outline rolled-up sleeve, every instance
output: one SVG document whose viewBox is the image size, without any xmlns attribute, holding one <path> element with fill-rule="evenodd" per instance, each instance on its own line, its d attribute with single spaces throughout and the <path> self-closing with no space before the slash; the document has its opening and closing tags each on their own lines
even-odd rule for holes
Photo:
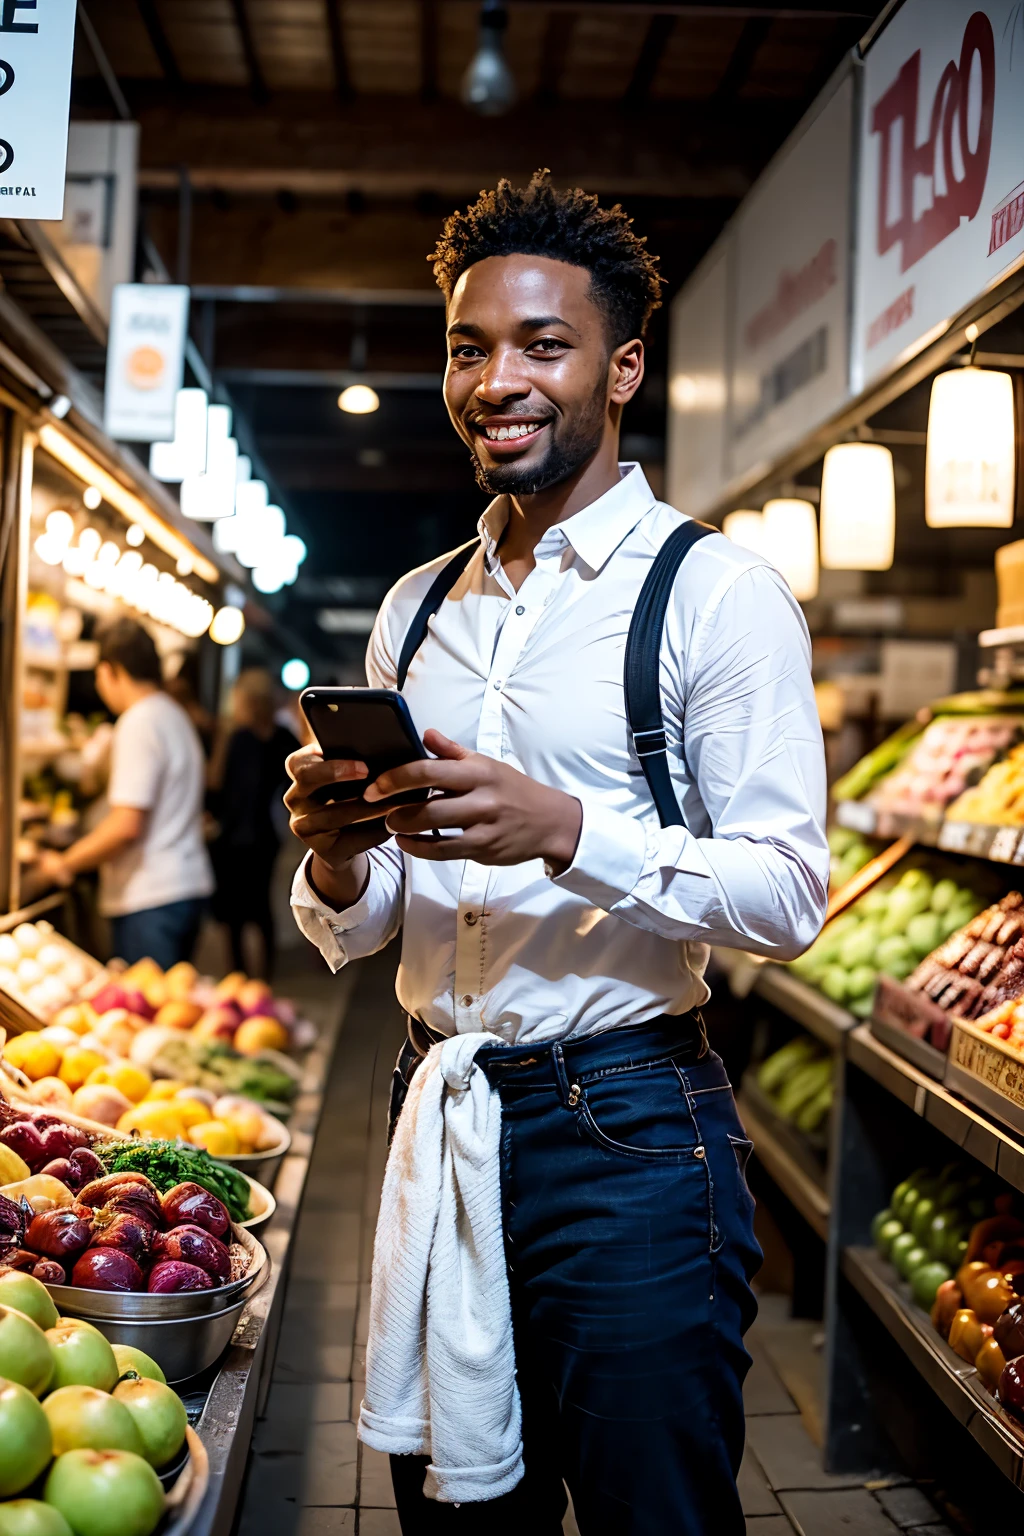
<svg viewBox="0 0 1024 1536">
<path fill-rule="evenodd" d="M 683 807 L 694 832 L 681 827 L 664 828 L 580 798 L 583 810 L 582 830 L 574 861 L 555 882 L 639 927 L 666 937 L 738 947 L 782 960 L 794 958 L 816 938 L 826 909 L 829 859 L 825 834 L 826 784 L 823 745 L 811 681 L 809 637 L 801 611 L 779 574 L 762 563 L 732 573 L 693 630 L 685 638 L 679 622 L 667 624 L 662 662 L 669 709 L 682 717 L 681 746 L 700 801 Z"/>
</svg>

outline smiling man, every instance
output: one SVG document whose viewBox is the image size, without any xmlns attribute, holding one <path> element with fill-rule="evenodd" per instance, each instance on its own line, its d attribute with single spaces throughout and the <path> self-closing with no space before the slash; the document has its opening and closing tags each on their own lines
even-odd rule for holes
<svg viewBox="0 0 1024 1536">
<path fill-rule="evenodd" d="M 412 1081 L 389 1166 L 377 1242 L 363 1438 L 390 1451 L 403 1532 L 560 1532 L 568 1483 L 582 1536 L 739 1536 L 744 1527 L 735 1481 L 743 1446 L 744 1332 L 756 1310 L 749 1283 L 759 1261 L 744 1170 L 749 1149 L 720 1060 L 708 1048 L 699 1014 L 710 942 L 791 959 L 816 936 L 825 910 L 824 767 L 803 618 L 783 579 L 764 561 L 657 501 L 638 466 L 617 462 L 621 414 L 644 378 L 644 330 L 661 292 L 655 263 L 621 211 L 537 175 L 525 189 L 502 184 L 447 221 L 433 261 L 447 304 L 446 407 L 491 501 L 472 546 L 411 573 L 385 600 L 367 654 L 371 683 L 401 688 L 435 758 L 393 771 L 366 788 L 364 800 L 324 807 L 311 797 L 325 784 L 367 774 L 362 763 L 325 763 L 315 747 L 290 758 L 292 828 L 311 848 L 292 893 L 298 923 L 334 968 L 380 949 L 402 927 L 398 995 L 411 1020 L 393 1107 Z M 664 628 L 649 636 L 647 664 L 668 744 L 660 815 L 629 727 L 622 669 L 631 617 L 660 549 L 686 527 L 696 537 L 668 592 Z M 406 1417 L 381 1407 L 402 1366 L 403 1288 L 419 1216 L 434 1232 L 423 1274 L 424 1324 L 405 1328 L 425 1357 Z M 432 1129 L 426 1103 L 438 1070 L 443 1115 L 468 1102 L 499 1187 L 495 1102 L 500 1109 L 500 1192 L 488 1206 L 486 1160 L 452 1117 L 436 1160 L 453 1199 L 422 1211 Z M 367 823 L 390 793 L 418 785 L 443 792 L 425 803 L 391 811 L 383 834 Z M 500 1348 L 486 1342 L 507 1312 L 514 1341 L 515 1383 L 504 1396 Z M 500 1277 L 483 1296 L 469 1285 L 494 1241 L 503 1252 Z M 444 1350 L 436 1344 L 467 1283 L 470 1302 Z M 410 664 L 402 650 L 427 609 L 433 614 Z"/>
</svg>

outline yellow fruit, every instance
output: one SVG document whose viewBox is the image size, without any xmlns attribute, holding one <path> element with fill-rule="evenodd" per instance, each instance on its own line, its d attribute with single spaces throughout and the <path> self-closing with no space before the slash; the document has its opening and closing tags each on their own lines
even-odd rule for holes
<svg viewBox="0 0 1024 1536">
<path fill-rule="evenodd" d="M 228 974 L 218 983 L 215 989 L 215 998 L 217 1002 L 224 1002 L 233 1000 L 248 979 L 243 972 L 236 971 Z"/>
<path fill-rule="evenodd" d="M 185 1127 L 181 1117 L 164 1101 L 137 1104 L 117 1121 L 117 1129 L 129 1133 L 135 1131 L 158 1138 L 174 1140 L 184 1137 Z"/>
<path fill-rule="evenodd" d="M 239 1026 L 233 1038 L 233 1047 L 243 1055 L 254 1055 L 265 1049 L 286 1050 L 289 1040 L 288 1032 L 277 1019 L 267 1016 L 254 1016 Z"/>
<path fill-rule="evenodd" d="M 148 1004 L 156 1010 L 161 1009 L 169 999 L 166 985 L 163 975 L 144 982 L 141 986 L 141 990 Z"/>
<path fill-rule="evenodd" d="M 222 1117 L 223 1121 L 230 1126 L 241 1143 L 245 1143 L 248 1149 L 253 1148 L 262 1137 L 267 1116 L 254 1104 L 251 1108 L 240 1108 Z"/>
<path fill-rule="evenodd" d="M 183 1030 L 191 1029 L 202 1016 L 204 1010 L 197 1004 L 182 999 L 171 999 L 160 1007 L 154 1020 L 156 1024 L 164 1025 Z"/>
<path fill-rule="evenodd" d="M 169 1079 L 158 1079 L 153 1082 L 145 1098 L 145 1102 L 173 1099 L 179 1091 L 190 1086 L 179 1080 Z"/>
<path fill-rule="evenodd" d="M 198 979 L 198 973 L 193 965 L 187 962 L 180 962 L 169 969 L 164 977 L 169 997 L 176 1000 L 187 1000 Z"/>
<path fill-rule="evenodd" d="M 207 1122 L 210 1117 L 210 1110 L 209 1105 L 199 1100 L 186 1098 L 176 1098 L 168 1108 L 173 1108 L 173 1112 L 179 1116 L 188 1131 L 192 1126 Z"/>
<path fill-rule="evenodd" d="M 31 1171 L 29 1167 L 19 1155 L 6 1145 L 0 1143 L 0 1186 L 15 1182 L 19 1182 L 30 1177 Z"/>
<path fill-rule="evenodd" d="M 30 1097 L 35 1104 L 58 1108 L 70 1108 L 72 1103 L 72 1092 L 68 1085 L 56 1077 L 50 1076 L 35 1080 L 30 1092 Z"/>
<path fill-rule="evenodd" d="M 70 1004 L 60 1009 L 52 1020 L 52 1024 L 68 1028 L 78 1035 L 86 1034 L 94 1027 L 96 1020 L 95 1011 L 87 1004 Z"/>
<path fill-rule="evenodd" d="M 98 1052 L 80 1046 L 70 1048 L 65 1052 L 57 1075 L 73 1090 L 82 1087 L 96 1068 L 105 1065 L 105 1058 Z"/>
<path fill-rule="evenodd" d="M 163 974 L 162 970 L 152 958 L 146 957 L 129 967 L 119 978 L 121 984 L 127 987 L 142 988 L 144 984 L 153 980 L 162 978 Z"/>
<path fill-rule="evenodd" d="M 144 1099 L 150 1090 L 152 1079 L 148 1071 L 126 1060 L 105 1064 L 92 1072 L 87 1080 L 89 1085 L 100 1084 L 113 1086 L 127 1099 L 134 1104 Z"/>
<path fill-rule="evenodd" d="M 187 1134 L 189 1142 L 204 1149 L 213 1156 L 234 1156 L 241 1150 L 237 1138 L 230 1127 L 222 1122 L 214 1120 L 207 1120 L 190 1126 Z"/>
<path fill-rule="evenodd" d="M 13 1066 L 19 1068 L 33 1081 L 58 1074 L 61 1063 L 62 1054 L 52 1042 L 42 1038 L 39 1031 L 30 1031 L 10 1039 L 3 1048 L 4 1057 Z"/>
</svg>

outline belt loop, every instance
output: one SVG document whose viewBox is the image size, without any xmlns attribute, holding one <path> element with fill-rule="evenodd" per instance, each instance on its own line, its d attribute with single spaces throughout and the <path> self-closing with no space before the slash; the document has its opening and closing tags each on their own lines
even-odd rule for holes
<svg viewBox="0 0 1024 1536">
<path fill-rule="evenodd" d="M 570 1098 L 570 1085 L 565 1065 L 563 1047 L 557 1043 L 552 1047 L 552 1058 L 555 1076 L 561 1098 L 564 1104 L 568 1107 Z"/>
</svg>

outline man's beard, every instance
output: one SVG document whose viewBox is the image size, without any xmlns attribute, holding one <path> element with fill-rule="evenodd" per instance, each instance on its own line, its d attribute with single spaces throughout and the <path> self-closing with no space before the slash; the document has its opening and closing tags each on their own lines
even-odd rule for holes
<svg viewBox="0 0 1024 1536">
<path fill-rule="evenodd" d="M 556 437 L 553 429 L 550 445 L 538 463 L 514 461 L 485 468 L 474 451 L 473 456 L 476 481 L 481 490 L 490 495 L 509 494 L 519 496 L 536 494 L 566 480 L 584 466 L 597 450 L 603 437 L 605 421 L 605 380 L 603 376 L 584 409 L 561 440 Z"/>
</svg>

